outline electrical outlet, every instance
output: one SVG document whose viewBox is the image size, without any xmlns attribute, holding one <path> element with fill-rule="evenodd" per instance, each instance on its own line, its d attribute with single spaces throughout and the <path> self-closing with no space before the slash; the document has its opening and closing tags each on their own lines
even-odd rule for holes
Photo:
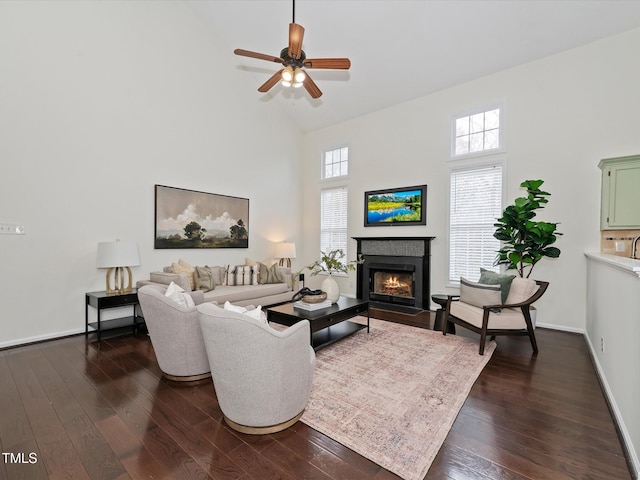
<svg viewBox="0 0 640 480">
<path fill-rule="evenodd" d="M 24 225 L 22 225 L 11 223 L 0 223 L 0 234 L 17 235 L 22 235 L 26 234 Z"/>
<path fill-rule="evenodd" d="M 624 252 L 625 250 L 625 242 L 621 241 L 616 241 L 615 244 L 615 251 L 618 252 Z"/>
<path fill-rule="evenodd" d="M 601 352 L 604 353 L 605 351 L 604 339 L 605 338 L 601 337 Z"/>
</svg>

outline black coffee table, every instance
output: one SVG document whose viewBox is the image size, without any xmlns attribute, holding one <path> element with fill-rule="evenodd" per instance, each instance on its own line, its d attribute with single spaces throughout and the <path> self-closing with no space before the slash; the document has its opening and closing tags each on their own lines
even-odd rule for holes
<svg viewBox="0 0 640 480">
<path fill-rule="evenodd" d="M 311 344 L 316 351 L 364 328 L 369 332 L 369 301 L 341 296 L 335 304 L 323 309 L 312 311 L 295 308 L 293 302 L 266 309 L 268 321 L 283 325 L 290 326 L 304 319 L 309 320 L 311 329 Z M 367 325 L 351 322 L 346 320 L 362 314 L 367 316 Z"/>
</svg>

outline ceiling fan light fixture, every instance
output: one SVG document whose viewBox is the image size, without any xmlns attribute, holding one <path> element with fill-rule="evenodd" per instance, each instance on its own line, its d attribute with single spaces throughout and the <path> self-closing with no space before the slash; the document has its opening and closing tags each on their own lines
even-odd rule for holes
<svg viewBox="0 0 640 480">
<path fill-rule="evenodd" d="M 299 83 L 299 84 L 303 83 L 306 78 L 306 73 L 301 68 L 297 68 L 294 72 L 294 74 L 293 78 L 295 83 Z"/>
<path fill-rule="evenodd" d="M 291 66 L 287 66 L 282 72 L 281 77 L 284 85 L 284 82 L 288 82 L 290 83 L 293 81 L 294 77 L 294 72 L 292 67 Z"/>
</svg>

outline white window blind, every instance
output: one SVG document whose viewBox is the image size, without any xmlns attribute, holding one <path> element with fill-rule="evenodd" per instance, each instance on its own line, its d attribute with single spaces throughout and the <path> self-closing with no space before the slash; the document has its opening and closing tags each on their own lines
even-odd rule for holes
<svg viewBox="0 0 640 480">
<path fill-rule="evenodd" d="M 450 180 L 450 221 L 449 244 L 449 283 L 459 283 L 460 276 L 475 282 L 479 277 L 481 267 L 498 272 L 498 268 L 493 265 L 501 243 L 492 236 L 495 230 L 494 224 L 502 212 L 502 164 L 452 170 Z"/>
<path fill-rule="evenodd" d="M 347 250 L 347 238 L 348 191 L 346 186 L 326 189 L 321 190 L 321 230 L 320 247 L 321 251 L 326 253 L 336 249 L 342 249 L 345 255 L 344 260 L 346 260 Z"/>
</svg>

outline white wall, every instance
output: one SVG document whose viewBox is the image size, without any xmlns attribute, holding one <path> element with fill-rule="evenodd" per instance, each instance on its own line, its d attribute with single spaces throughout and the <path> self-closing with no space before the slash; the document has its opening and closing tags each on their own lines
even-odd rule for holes
<svg viewBox="0 0 640 480">
<path fill-rule="evenodd" d="M 0 347 L 84 330 L 84 292 L 105 289 L 104 271 L 95 267 L 96 243 L 119 239 L 139 242 L 142 265 L 133 269 L 134 279 L 147 279 L 149 273 L 181 257 L 195 265 L 244 262 L 245 255 L 259 260 L 272 255 L 272 241 L 299 241 L 300 206 L 290 198 L 298 196 L 300 147 L 296 143 L 297 135 L 282 135 L 281 131 L 297 131 L 270 102 L 261 102 L 247 74 L 236 69 L 232 52 L 221 51 L 218 43 L 182 2 L 0 2 L 0 194 L 0 221 L 25 224 L 27 236 L 0 235 L 0 299 Z M 249 249 L 194 250 L 153 250 L 154 183 L 250 199 Z"/>
<path fill-rule="evenodd" d="M 619 421 L 622 433 L 628 445 L 636 474 L 640 469 L 640 410 L 637 405 L 640 394 L 640 373 L 636 367 L 640 362 L 640 350 L 637 345 L 640 334 L 640 295 L 640 280 L 635 274 L 598 261 L 589 260 L 587 271 L 587 339 L 615 415 Z"/>
<path fill-rule="evenodd" d="M 550 281 L 550 288 L 538 305 L 538 324 L 584 332 L 586 295 L 585 287 L 586 263 L 583 251 L 599 251 L 600 170 L 596 167 L 601 158 L 637 154 L 640 150 L 637 115 L 640 110 L 640 63 L 631 61 L 640 46 L 640 29 L 630 32 L 461 85 L 344 123 L 306 134 L 304 142 L 304 239 L 307 255 L 319 250 L 318 230 L 320 153 L 323 149 L 347 143 L 350 147 L 350 174 L 348 180 L 350 200 L 349 236 L 435 236 L 432 246 L 432 293 L 447 292 L 447 206 L 451 115 L 459 111 L 500 100 L 507 101 L 507 145 L 506 198 L 508 203 L 525 192 L 518 187 L 524 179 L 545 179 L 543 188 L 552 194 L 547 208 L 541 212 L 538 219 L 561 222 L 559 229 L 565 235 L 556 243 L 563 253 L 558 260 L 545 260 L 536 266 L 533 277 Z M 363 191 L 409 185 L 428 183 L 427 227 L 363 227 Z M 343 291 L 353 293 L 355 280 L 355 275 L 342 282 Z M 353 240 L 350 245 L 351 257 L 356 252 Z"/>
</svg>

